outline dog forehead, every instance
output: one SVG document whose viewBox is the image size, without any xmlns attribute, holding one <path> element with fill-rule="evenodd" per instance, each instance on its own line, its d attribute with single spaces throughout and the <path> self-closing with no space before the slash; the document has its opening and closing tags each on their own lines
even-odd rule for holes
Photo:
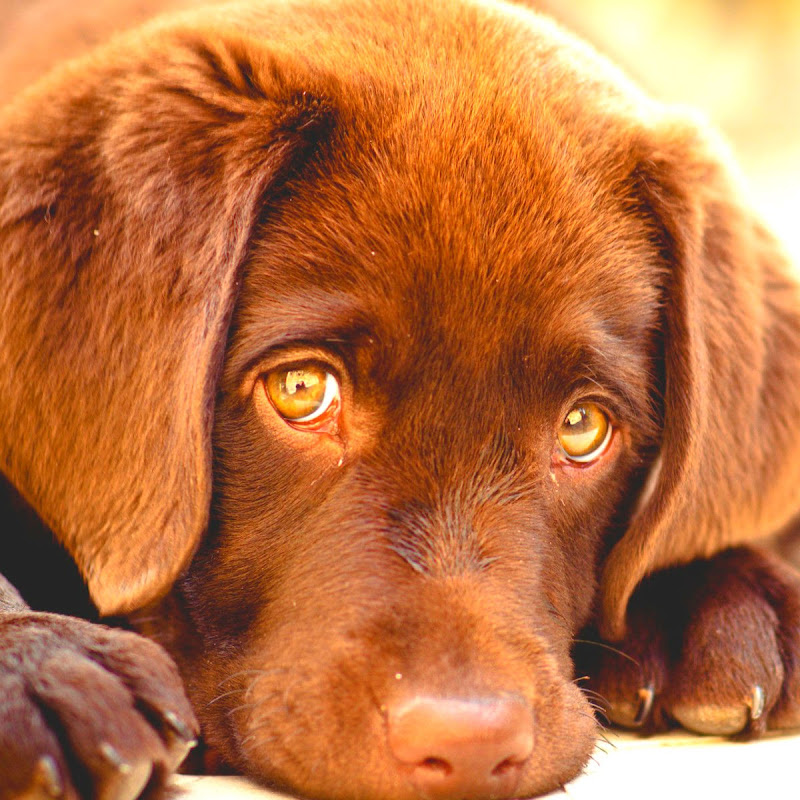
<svg viewBox="0 0 800 800">
<path fill-rule="evenodd" d="M 312 344 L 365 355 L 373 378 L 386 387 L 438 385 L 437 375 L 447 374 L 454 383 L 447 391 L 486 397 L 487 391 L 521 397 L 532 390 L 545 401 L 558 400 L 577 376 L 610 374 L 620 383 L 638 386 L 648 371 L 647 360 L 659 304 L 656 258 L 640 228 L 611 206 L 602 214 L 569 185 L 564 190 L 559 219 L 541 211 L 535 182 L 530 183 L 523 210 L 476 198 L 460 171 L 430 176 L 427 192 L 420 181 L 417 209 L 412 215 L 407 191 L 408 173 L 393 173 L 398 191 L 369 192 L 361 181 L 348 190 L 348 204 L 336 205 L 319 185 L 310 185 L 276 227 L 267 226 L 263 243 L 246 277 L 234 349 L 229 354 L 229 367 L 252 362 L 252 355 L 273 345 Z M 450 189 L 459 201 L 443 198 Z"/>
<path fill-rule="evenodd" d="M 568 339 L 568 332 L 602 330 L 620 339 L 636 338 L 653 323 L 652 310 L 657 304 L 659 262 L 646 222 L 631 211 L 633 158 L 625 147 L 635 123 L 625 91 L 603 73 L 606 64 L 547 21 L 500 4 L 456 3 L 457 14 L 445 24 L 428 5 L 418 11 L 430 24 L 396 30 L 407 49 L 364 51 L 334 84 L 342 112 L 333 138 L 310 167 L 288 182 L 285 200 L 270 208 L 246 278 L 245 319 L 255 320 L 262 342 L 291 335 L 278 329 L 285 318 L 301 334 L 308 316 L 338 312 L 343 297 L 352 317 L 392 339 L 430 341 L 440 333 L 484 348 L 521 327 L 542 338 Z"/>
<path fill-rule="evenodd" d="M 458 133 L 464 119 L 417 120 L 370 150 L 354 148 L 333 149 L 317 174 L 294 185 L 288 200 L 263 229 L 248 276 L 253 305 L 286 304 L 276 286 L 289 286 L 306 301 L 291 303 L 295 310 L 316 301 L 321 306 L 336 306 L 343 294 L 388 319 L 401 310 L 402 319 L 392 321 L 395 330 L 443 322 L 474 337 L 493 336 L 521 318 L 546 328 L 550 320 L 590 318 L 613 329 L 628 319 L 637 330 L 644 317 L 631 311 L 655 304 L 660 265 L 645 221 L 627 210 L 628 198 L 616 192 L 615 181 L 605 173 L 597 174 L 580 151 L 563 149 L 564 132 L 537 130 L 536 120 L 492 125 L 501 114 L 496 105 L 468 139 Z"/>
</svg>

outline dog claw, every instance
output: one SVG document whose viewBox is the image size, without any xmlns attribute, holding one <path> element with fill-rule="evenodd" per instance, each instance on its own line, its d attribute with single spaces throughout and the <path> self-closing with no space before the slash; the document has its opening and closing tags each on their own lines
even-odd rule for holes
<svg viewBox="0 0 800 800">
<path fill-rule="evenodd" d="M 638 691 L 638 696 L 640 701 L 638 709 L 633 721 L 634 726 L 641 726 L 649 716 L 652 709 L 654 698 L 654 689 L 651 684 Z"/>
<path fill-rule="evenodd" d="M 763 688 L 757 684 L 753 689 L 752 695 L 748 706 L 750 710 L 750 721 L 752 722 L 760 719 L 764 711 L 765 705 L 765 696 Z"/>
<path fill-rule="evenodd" d="M 35 768 L 31 790 L 28 796 L 33 797 L 38 797 L 59 798 L 63 796 L 64 788 L 58 767 L 54 759 L 50 755 L 45 755 L 39 759 Z"/>
<path fill-rule="evenodd" d="M 171 772 L 177 770 L 186 758 L 189 753 L 198 743 L 196 739 L 186 740 L 181 739 L 176 741 L 173 736 L 173 741 L 168 743 L 168 766 Z"/>
<path fill-rule="evenodd" d="M 96 788 L 95 800 L 135 800 L 140 797 L 152 777 L 152 764 L 149 759 L 144 759 L 134 764 L 125 761 L 115 747 L 106 741 L 100 745 L 100 754 L 105 761 L 113 770 L 115 774 L 104 778 L 102 785 Z"/>
<path fill-rule="evenodd" d="M 172 731 L 186 743 L 192 743 L 193 747 L 196 743 L 196 738 L 194 733 L 187 724 L 182 721 L 174 711 L 168 711 L 163 714 L 163 719 Z"/>
<path fill-rule="evenodd" d="M 639 728 L 645 723 L 652 711 L 655 695 L 655 690 L 652 684 L 648 685 L 638 690 L 636 694 L 607 704 L 604 714 L 611 723 L 630 729 Z"/>
<path fill-rule="evenodd" d="M 177 769 L 192 749 L 197 745 L 198 741 L 194 731 L 172 711 L 167 711 L 162 715 L 166 728 L 163 734 L 168 750 L 168 764 L 171 770 Z"/>
<path fill-rule="evenodd" d="M 100 753 L 104 759 L 115 771 L 121 775 L 128 775 L 132 770 L 132 766 L 124 760 L 116 749 L 110 744 L 106 742 L 100 745 Z"/>
</svg>

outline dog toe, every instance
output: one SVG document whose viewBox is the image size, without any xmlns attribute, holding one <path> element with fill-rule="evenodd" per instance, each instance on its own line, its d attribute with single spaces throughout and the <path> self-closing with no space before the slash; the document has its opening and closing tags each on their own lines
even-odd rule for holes
<svg viewBox="0 0 800 800">
<path fill-rule="evenodd" d="M 590 675 L 589 689 L 599 697 L 608 720 L 623 727 L 652 731 L 676 724 L 696 734 L 756 737 L 768 729 L 800 728 L 800 579 L 793 571 L 759 551 L 742 548 L 685 567 L 664 571 L 643 584 L 631 600 L 627 638 L 612 648 L 601 643 L 587 661 L 585 648 L 576 651 L 577 666 Z"/>
<path fill-rule="evenodd" d="M 666 705 L 668 714 L 686 729 L 699 733 L 721 735 L 756 734 L 765 730 L 768 713 L 781 695 L 785 674 L 780 636 L 781 619 L 763 589 L 763 583 L 753 573 L 756 559 L 745 551 L 734 551 L 711 562 L 705 581 L 696 588 L 690 607 L 691 611 L 682 637 L 679 655 L 673 669 Z"/>
<path fill-rule="evenodd" d="M 754 686 L 750 698 L 741 698 L 738 702 L 720 703 L 696 702 L 692 700 L 673 703 L 670 708 L 671 715 L 685 729 L 699 734 L 729 736 L 739 734 L 754 726 L 759 726 L 764 713 L 765 699 L 762 687 Z"/>
<path fill-rule="evenodd" d="M 661 712 L 661 699 L 669 680 L 670 665 L 668 628 L 661 616 L 660 585 L 657 581 L 636 596 L 629 615 L 628 635 L 624 641 L 613 645 L 604 643 L 591 631 L 573 652 L 577 669 L 588 677 L 587 691 L 602 715 L 611 723 L 623 728 L 650 731 L 663 727 Z"/>
<path fill-rule="evenodd" d="M 0 628 L 0 664 L 7 668 L 1 673 L 0 695 L 7 699 L 0 707 L 0 772 L 7 785 L 0 785 L 0 800 L 77 800 L 82 796 L 99 800 L 133 800 L 159 791 L 190 748 L 196 735 L 196 722 L 184 694 L 176 668 L 158 646 L 135 635 L 78 620 L 33 612 L 8 616 Z"/>
<path fill-rule="evenodd" d="M 3 699 L 0 715 L 0 775 L 3 779 L 0 783 L 0 800 L 79 800 L 79 794 L 74 785 L 60 743 L 38 707 L 27 694 L 23 682 L 18 675 L 6 673 L 0 681 L 0 695 Z"/>
<path fill-rule="evenodd" d="M 156 734 L 136 710 L 133 697 L 119 679 L 92 662 L 82 659 L 61 655 L 43 663 L 38 678 L 32 681 L 32 689 L 39 704 L 46 709 L 54 727 L 61 732 L 67 750 L 73 754 L 92 787 L 92 795 L 100 800 L 136 800 L 154 776 L 154 767 L 164 760 L 163 746 Z"/>
</svg>

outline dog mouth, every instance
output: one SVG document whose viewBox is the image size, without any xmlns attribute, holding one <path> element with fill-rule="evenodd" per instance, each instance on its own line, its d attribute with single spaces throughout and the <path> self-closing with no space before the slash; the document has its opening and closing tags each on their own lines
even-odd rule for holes
<svg viewBox="0 0 800 800">
<path fill-rule="evenodd" d="M 563 677 L 562 665 L 542 654 L 532 665 L 504 671 L 489 664 L 459 663 L 435 656 L 421 664 L 407 659 L 404 665 L 386 671 L 381 654 L 355 645 L 346 652 L 326 653 L 319 644 L 277 666 L 254 660 L 259 666 L 241 671 L 242 678 L 226 681 L 228 696 L 209 706 L 203 726 L 216 734 L 216 744 L 236 770 L 281 791 L 313 800 L 506 800 L 534 797 L 558 788 L 582 771 L 593 749 L 598 728 L 585 697 L 570 679 Z"/>
<path fill-rule="evenodd" d="M 534 797 L 561 787 L 583 769 L 594 746 L 595 726 L 584 713 L 582 730 L 577 730 L 573 720 L 569 731 L 554 748 L 552 735 L 543 735 L 548 722 L 537 723 L 537 711 L 526 698 L 512 692 L 492 695 L 447 696 L 415 694 L 397 699 L 378 719 L 359 728 L 344 725 L 323 743 L 310 728 L 309 716 L 321 723 L 320 716 L 295 709 L 294 715 L 273 714 L 274 725 L 265 725 L 263 715 L 255 715 L 237 737 L 244 744 L 239 753 L 241 770 L 252 777 L 294 795 L 319 800 L 501 800 Z"/>
<path fill-rule="evenodd" d="M 374 569 L 375 553 L 362 555 L 372 570 L 344 569 L 323 583 L 310 577 L 319 573 L 304 560 L 297 571 L 284 573 L 267 603 L 260 604 L 238 636 L 194 625 L 204 642 L 189 655 L 175 652 L 203 728 L 204 740 L 235 770 L 278 790 L 311 800 L 505 800 L 534 797 L 559 788 L 581 772 L 593 752 L 598 729 L 590 703 L 574 678 L 570 656 L 571 626 L 563 614 L 549 613 L 549 594 L 532 577 L 525 581 L 499 561 L 491 569 L 419 575 L 390 563 L 384 572 Z M 186 606 L 196 622 L 203 609 Z"/>
</svg>

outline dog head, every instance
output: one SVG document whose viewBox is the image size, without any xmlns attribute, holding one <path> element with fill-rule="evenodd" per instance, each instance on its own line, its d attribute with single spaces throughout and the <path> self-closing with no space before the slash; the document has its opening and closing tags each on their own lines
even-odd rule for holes
<svg viewBox="0 0 800 800">
<path fill-rule="evenodd" d="M 792 484 L 772 452 L 788 422 L 779 408 L 781 323 L 792 311 L 766 304 L 764 285 L 780 281 L 781 259 L 739 200 L 724 159 L 701 127 L 646 100 L 601 59 L 542 18 L 503 3 L 382 3 L 245 7 L 159 23 L 61 71 L 4 110 L 0 135 L 0 232 L 6 293 L 0 354 L 2 467 L 76 559 L 103 614 L 157 605 L 161 621 L 142 626 L 168 646 L 181 667 L 208 738 L 233 764 L 263 779 L 318 797 L 517 796 L 548 790 L 576 775 L 590 754 L 596 729 L 588 703 L 571 680 L 570 645 L 581 627 L 595 620 L 612 639 L 623 633 L 626 600 L 643 576 L 778 527 Z M 464 733 L 441 753 L 444 730 Z"/>
</svg>

